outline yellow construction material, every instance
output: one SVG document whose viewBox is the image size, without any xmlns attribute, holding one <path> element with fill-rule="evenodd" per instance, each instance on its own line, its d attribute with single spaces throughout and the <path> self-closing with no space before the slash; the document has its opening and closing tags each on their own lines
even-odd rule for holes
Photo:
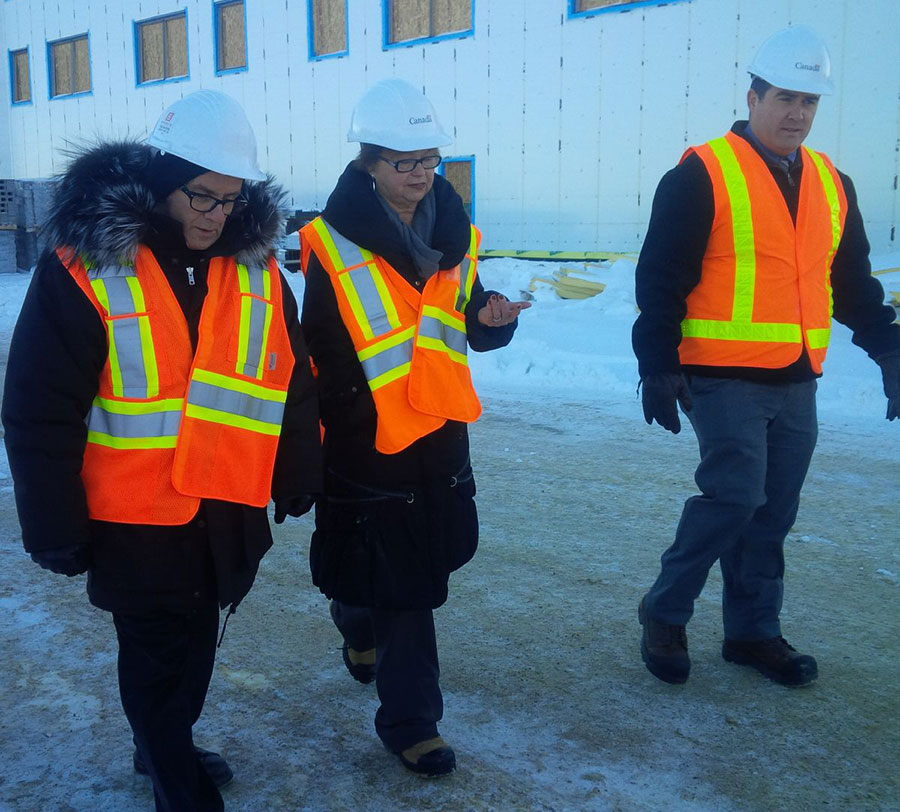
<svg viewBox="0 0 900 812">
<path fill-rule="evenodd" d="M 564 267 L 554 271 L 550 278 L 533 276 L 529 285 L 529 291 L 534 291 L 539 283 L 543 283 L 552 287 L 559 297 L 565 299 L 584 299 L 592 297 L 602 292 L 607 285 L 595 278 L 590 278 L 595 275 L 586 262 L 583 269 L 568 268 Z"/>
<path fill-rule="evenodd" d="M 589 261 L 599 262 L 605 260 L 612 260 L 624 258 L 635 259 L 637 255 L 630 253 L 608 252 L 547 251 L 520 251 L 512 250 L 492 249 L 479 252 L 479 258 L 507 258 L 554 261 Z"/>
</svg>

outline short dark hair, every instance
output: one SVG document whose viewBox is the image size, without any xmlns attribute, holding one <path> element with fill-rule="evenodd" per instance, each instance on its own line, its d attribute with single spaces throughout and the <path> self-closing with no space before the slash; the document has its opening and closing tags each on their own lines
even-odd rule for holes
<svg viewBox="0 0 900 812">
<path fill-rule="evenodd" d="M 360 150 L 356 159 L 357 165 L 360 169 L 367 171 L 371 170 L 381 156 L 382 147 L 378 145 L 367 143 L 360 143 Z"/>
<path fill-rule="evenodd" d="M 753 75 L 750 88 L 754 91 L 759 99 L 762 100 L 769 89 L 774 86 L 759 76 Z"/>
</svg>

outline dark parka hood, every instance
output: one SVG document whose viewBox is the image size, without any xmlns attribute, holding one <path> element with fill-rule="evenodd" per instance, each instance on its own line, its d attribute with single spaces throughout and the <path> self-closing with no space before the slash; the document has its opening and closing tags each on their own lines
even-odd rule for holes
<svg viewBox="0 0 900 812">
<path fill-rule="evenodd" d="M 136 141 L 104 142 L 73 154 L 73 159 L 65 173 L 58 178 L 49 217 L 43 229 L 50 247 L 68 246 L 98 265 L 110 265 L 133 261 L 139 244 L 152 237 L 160 222 L 156 200 L 143 178 L 145 170 L 154 152 L 152 147 Z M 257 265 L 265 263 L 283 229 L 283 189 L 270 178 L 264 181 L 244 183 L 243 192 L 249 203 L 241 212 L 227 219 L 222 235 L 206 253 L 210 255 L 234 255 L 239 263 Z"/>
</svg>

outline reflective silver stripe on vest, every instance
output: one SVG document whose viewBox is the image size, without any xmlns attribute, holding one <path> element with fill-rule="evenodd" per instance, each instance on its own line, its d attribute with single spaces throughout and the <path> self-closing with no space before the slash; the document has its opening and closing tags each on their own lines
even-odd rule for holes
<svg viewBox="0 0 900 812">
<path fill-rule="evenodd" d="M 138 318 L 121 318 L 109 322 L 110 338 L 111 344 L 114 344 L 122 379 L 122 393 L 124 397 L 141 398 L 146 398 L 148 387 Z"/>
<path fill-rule="evenodd" d="M 326 221 L 321 220 L 332 239 L 343 263 L 343 267 L 338 270 L 363 264 L 368 261 L 363 255 L 359 246 L 345 237 L 333 228 Z"/>
<path fill-rule="evenodd" d="M 439 340 L 449 348 L 463 355 L 467 355 L 467 339 L 466 334 L 445 324 L 441 320 L 427 316 L 422 316 L 419 327 L 419 335 Z"/>
<path fill-rule="evenodd" d="M 275 426 L 281 426 L 284 410 L 284 402 L 262 399 L 246 393 L 224 388 L 194 379 L 190 384 L 187 400 L 189 404 L 222 412 Z"/>
<path fill-rule="evenodd" d="M 402 365 L 411 363 L 413 348 L 413 339 L 411 338 L 397 345 L 389 347 L 361 361 L 367 381 L 371 382 L 381 375 Z"/>
<path fill-rule="evenodd" d="M 369 264 L 361 265 L 373 261 L 371 257 L 367 258 L 363 255 L 359 246 L 342 235 L 322 220 L 335 245 L 342 264 L 338 271 L 360 265 L 362 266 L 347 272 L 362 306 L 374 338 L 393 330 L 374 281 L 372 273 L 380 273 Z"/>
<path fill-rule="evenodd" d="M 122 381 L 122 396 L 134 398 L 146 398 L 148 394 L 148 383 L 142 342 L 138 317 L 133 318 L 114 318 L 108 322 L 111 349 L 115 354 Z M 114 317 L 125 317 L 140 311 L 126 278 L 137 276 L 135 268 L 131 266 L 106 266 L 99 268 L 92 268 L 86 272 L 90 280 L 99 280 L 103 285 L 109 307 L 109 316 Z"/>
<path fill-rule="evenodd" d="M 456 305 L 457 310 L 462 313 L 468 300 L 468 291 L 470 283 L 470 277 L 473 272 L 473 262 L 467 254 L 460 263 L 460 269 L 459 292 Z"/>
<path fill-rule="evenodd" d="M 259 299 L 250 298 L 250 315 L 248 329 L 247 357 L 243 373 L 249 377 L 257 377 L 264 349 L 264 335 L 267 313 L 271 305 Z"/>
<path fill-rule="evenodd" d="M 271 316 L 272 303 L 267 299 L 271 293 L 266 291 L 266 277 L 269 273 L 268 269 L 258 268 L 249 268 L 244 265 L 237 265 L 242 295 L 239 334 L 241 351 L 239 352 L 237 371 L 249 377 L 259 378 L 264 367 L 263 361 L 266 339 L 266 325 Z M 246 348 L 245 358 L 240 354 Z M 270 286 L 273 281 L 270 276 Z M 275 283 L 281 283 L 276 278 Z"/>
<path fill-rule="evenodd" d="M 264 299 L 266 298 L 266 294 L 264 280 L 265 271 L 260 268 L 250 268 L 246 266 L 247 280 L 250 288 L 247 292 Z"/>
<path fill-rule="evenodd" d="M 372 270 L 369 265 L 347 272 L 360 300 L 374 337 L 382 335 L 392 330 L 390 323 L 372 276 Z"/>
<path fill-rule="evenodd" d="M 95 402 L 90 411 L 88 418 L 89 429 L 93 432 L 99 432 L 115 438 L 129 438 L 176 437 L 180 427 L 182 409 L 153 412 L 144 414 L 126 414 L 107 411 Z"/>
<path fill-rule="evenodd" d="M 86 272 L 90 280 L 101 280 L 104 284 L 109 303 L 109 315 L 116 316 L 136 313 L 138 309 L 131 291 L 126 280 L 127 277 L 136 277 L 136 272 L 133 266 L 106 266 L 101 268 L 92 268 Z"/>
</svg>

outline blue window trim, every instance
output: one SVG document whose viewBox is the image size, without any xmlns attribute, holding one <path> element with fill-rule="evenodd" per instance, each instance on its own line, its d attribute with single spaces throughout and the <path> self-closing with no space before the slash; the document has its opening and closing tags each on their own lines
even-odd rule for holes
<svg viewBox="0 0 900 812">
<path fill-rule="evenodd" d="M 24 48 L 10 49 L 8 55 L 10 81 L 11 105 L 18 107 L 33 104 L 34 97 L 31 78 L 31 62 L 30 58 L 29 47 L 25 46 Z M 15 94 L 16 78 L 15 73 L 14 56 L 24 51 L 29 68 L 28 74 L 29 74 L 28 86 L 29 98 L 26 100 L 15 101 Z"/>
<path fill-rule="evenodd" d="M 46 42 L 46 48 L 48 72 L 48 97 L 50 101 L 62 100 L 91 95 L 93 94 L 93 74 L 91 68 L 91 53 L 90 36 L 88 32 L 85 33 L 61 38 Z M 88 47 L 88 65 L 90 76 L 90 89 L 86 91 L 81 91 L 62 94 L 53 94 L 53 63 L 52 52 L 53 46 L 59 45 L 68 42 L 72 42 L 81 39 L 86 39 Z"/>
<path fill-rule="evenodd" d="M 344 50 L 325 54 L 316 54 L 315 47 L 314 6 L 317 0 L 307 0 L 308 40 L 308 61 L 321 61 L 327 59 L 343 57 L 349 55 L 349 15 L 348 0 L 344 0 L 345 10 L 345 46 Z"/>
<path fill-rule="evenodd" d="M 170 83 L 186 81 L 190 79 L 190 63 L 189 28 L 186 8 L 185 10 L 155 16 L 150 18 L 132 21 L 133 29 L 133 43 L 135 66 L 135 87 L 139 88 L 157 85 L 164 83 Z M 185 54 L 187 69 L 187 73 L 184 75 L 141 81 L 141 61 L 140 30 L 141 26 L 181 16 L 185 17 Z"/>
<path fill-rule="evenodd" d="M 591 17 L 599 14 L 614 13 L 624 13 L 642 7 L 650 6 L 669 5 L 682 2 L 690 2 L 693 0 L 633 0 L 626 4 L 608 7 L 590 9 L 582 11 L 576 11 L 576 4 L 577 0 L 568 0 L 568 18 L 574 18 Z"/>
<path fill-rule="evenodd" d="M 474 154 L 471 155 L 463 155 L 443 157 L 437 171 L 440 175 L 446 177 L 445 168 L 446 164 L 469 162 L 471 169 L 470 187 L 471 195 L 469 216 L 472 223 L 476 221 L 475 215 L 476 211 L 476 183 L 475 170 L 476 158 Z"/>
<path fill-rule="evenodd" d="M 215 63 L 216 67 L 215 74 L 221 76 L 245 72 L 249 70 L 249 61 L 247 35 L 247 0 L 213 0 L 213 40 Z M 241 1 L 244 15 L 244 65 L 239 67 L 218 69 L 219 59 L 220 38 L 219 33 L 219 7 L 237 3 Z"/>
<path fill-rule="evenodd" d="M 452 39 L 462 39 L 474 36 L 475 0 L 471 0 L 471 16 L 469 29 L 437 35 L 393 42 L 389 42 L 390 30 L 390 8 L 393 0 L 382 0 L 382 28 L 383 50 L 388 50 L 396 48 L 409 47 Z"/>
</svg>

